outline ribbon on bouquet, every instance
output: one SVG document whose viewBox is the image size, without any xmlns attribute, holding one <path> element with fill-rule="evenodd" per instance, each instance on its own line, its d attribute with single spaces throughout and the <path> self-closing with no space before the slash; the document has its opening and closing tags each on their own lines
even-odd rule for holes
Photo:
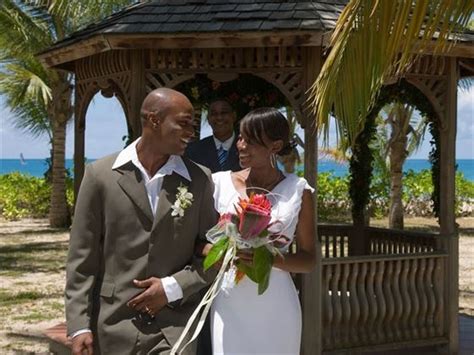
<svg viewBox="0 0 474 355">
<path fill-rule="evenodd" d="M 219 292 L 220 288 L 220 284 L 229 263 L 233 259 L 234 253 L 235 245 L 231 245 L 227 250 L 219 271 L 216 277 L 210 287 L 197 307 L 192 314 L 179 338 L 171 350 L 171 355 L 181 354 L 187 346 L 195 340 L 199 334 L 202 328 L 213 301 Z M 202 308 L 202 312 L 200 316 L 195 330 L 190 340 L 180 348 L 195 321 L 198 317 Z"/>
</svg>

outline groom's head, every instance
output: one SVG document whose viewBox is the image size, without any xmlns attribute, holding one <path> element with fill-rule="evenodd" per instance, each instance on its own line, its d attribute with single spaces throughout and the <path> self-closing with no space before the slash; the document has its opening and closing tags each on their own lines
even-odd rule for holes
<svg viewBox="0 0 474 355">
<path fill-rule="evenodd" d="M 152 141 L 156 148 L 163 154 L 175 154 L 179 155 L 183 154 L 188 143 L 193 138 L 195 121 L 193 107 L 190 101 L 181 92 L 166 88 L 159 88 L 149 93 L 142 104 L 141 111 L 142 129 L 142 136 L 146 137 L 147 141 Z"/>
</svg>

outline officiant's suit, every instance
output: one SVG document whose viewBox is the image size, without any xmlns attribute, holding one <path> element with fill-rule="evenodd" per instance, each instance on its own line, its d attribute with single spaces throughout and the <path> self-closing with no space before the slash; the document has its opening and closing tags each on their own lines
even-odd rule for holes
<svg viewBox="0 0 474 355">
<path fill-rule="evenodd" d="M 227 156 L 221 166 L 219 163 L 218 154 L 218 150 L 213 136 L 209 136 L 199 141 L 190 144 L 185 154 L 190 159 L 210 169 L 212 173 L 227 170 L 238 171 L 242 169 L 240 166 L 239 161 L 238 153 L 236 145 L 237 141 L 236 137 L 234 138 L 229 150 Z"/>
<path fill-rule="evenodd" d="M 71 235 L 67 268 L 66 309 L 68 335 L 87 327 L 93 331 L 95 354 L 137 354 L 160 353 L 160 343 L 173 344 L 178 338 L 188 319 L 200 300 L 199 290 L 207 285 L 215 274 L 202 272 L 202 260 L 195 257 L 195 243 L 198 238 L 204 238 L 206 231 L 215 224 L 216 220 L 212 194 L 213 186 L 209 171 L 186 158 L 182 158 L 190 177 L 190 181 L 175 173 L 164 176 L 154 217 L 152 212 L 141 173 L 132 162 L 113 168 L 117 155 L 112 155 L 88 165 L 79 191 Z M 142 291 L 133 285 L 133 279 L 142 280 L 151 277 L 163 278 L 173 276 L 182 290 L 183 298 L 166 306 L 158 312 L 154 318 L 148 317 L 127 306 L 127 302 Z M 180 185 L 186 186 L 193 195 L 193 203 L 186 209 L 183 217 L 170 215 Z M 190 346 L 188 354 L 194 353 Z"/>
</svg>

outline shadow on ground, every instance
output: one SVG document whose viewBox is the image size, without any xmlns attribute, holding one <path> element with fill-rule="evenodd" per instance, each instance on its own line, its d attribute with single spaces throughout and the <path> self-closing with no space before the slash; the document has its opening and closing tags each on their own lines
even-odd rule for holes
<svg viewBox="0 0 474 355">
<path fill-rule="evenodd" d="M 55 272 L 65 269 L 65 259 L 68 246 L 67 242 L 50 241 L 52 242 L 41 242 L 10 245 L 0 247 L 0 275 L 12 276 L 29 272 Z"/>
</svg>

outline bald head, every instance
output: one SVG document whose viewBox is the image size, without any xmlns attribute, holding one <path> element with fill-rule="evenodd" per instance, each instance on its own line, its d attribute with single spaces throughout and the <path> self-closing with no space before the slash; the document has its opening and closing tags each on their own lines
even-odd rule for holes
<svg viewBox="0 0 474 355">
<path fill-rule="evenodd" d="M 192 106 L 190 102 L 186 96 L 179 92 L 175 90 L 167 88 L 159 88 L 150 92 L 145 98 L 141 107 L 141 111 L 142 123 L 145 125 L 147 122 L 147 117 L 149 113 L 155 113 L 159 116 L 165 116 L 166 114 L 171 108 L 183 105 L 186 106 Z"/>
</svg>

